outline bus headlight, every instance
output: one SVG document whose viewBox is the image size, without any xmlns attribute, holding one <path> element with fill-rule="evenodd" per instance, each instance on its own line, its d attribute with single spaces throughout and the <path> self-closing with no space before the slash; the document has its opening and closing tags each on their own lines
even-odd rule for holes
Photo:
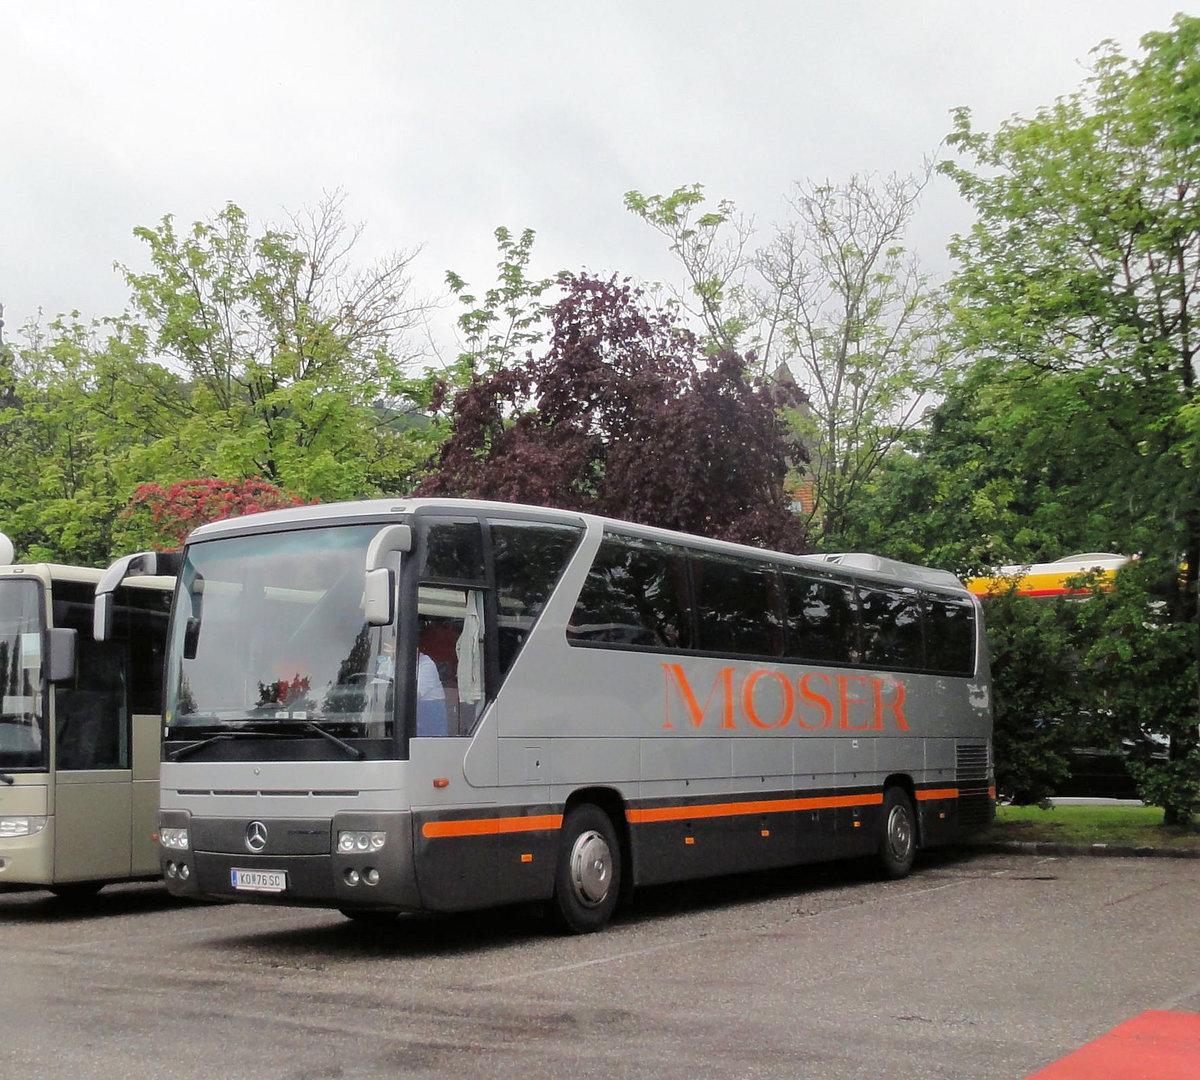
<svg viewBox="0 0 1200 1080">
<path fill-rule="evenodd" d="M 0 818 L 0 838 L 11 838 L 31 836 L 41 832 L 46 826 L 49 819 L 45 816 L 15 816 Z"/>
<path fill-rule="evenodd" d="M 376 852 L 383 848 L 385 842 L 386 834 L 382 832 L 358 831 L 342 831 L 338 833 L 337 850 L 342 853 L 359 852 Z"/>
<path fill-rule="evenodd" d="M 159 832 L 160 844 L 166 849 L 182 851 L 188 850 L 189 846 L 188 829 L 177 828 L 161 828 Z"/>
</svg>

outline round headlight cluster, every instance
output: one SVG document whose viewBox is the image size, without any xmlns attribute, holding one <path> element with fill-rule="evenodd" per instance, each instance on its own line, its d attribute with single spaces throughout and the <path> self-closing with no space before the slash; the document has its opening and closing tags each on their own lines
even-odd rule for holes
<svg viewBox="0 0 1200 1080">
<path fill-rule="evenodd" d="M 337 850 L 342 853 L 349 853 L 356 852 L 360 853 L 377 852 L 384 847 L 386 836 L 385 832 L 365 831 L 340 831 L 338 835 Z"/>
<path fill-rule="evenodd" d="M 176 879 L 186 882 L 190 877 L 191 872 L 188 863 L 181 863 L 177 864 L 172 861 L 168 861 L 165 865 L 165 874 L 168 879 Z"/>
<path fill-rule="evenodd" d="M 172 850 L 186 851 L 189 847 L 189 838 L 187 828 L 175 828 L 165 827 L 159 829 L 159 839 L 162 847 Z"/>
</svg>

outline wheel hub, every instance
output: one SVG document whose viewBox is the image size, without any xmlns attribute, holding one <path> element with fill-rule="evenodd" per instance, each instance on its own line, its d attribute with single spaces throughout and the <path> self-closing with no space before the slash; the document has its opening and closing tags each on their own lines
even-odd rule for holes
<svg viewBox="0 0 1200 1080">
<path fill-rule="evenodd" d="M 602 903 L 608 894 L 612 879 L 612 855 L 608 844 L 599 832 L 589 831 L 577 837 L 571 852 L 570 865 L 573 890 L 579 901 L 588 906 L 596 906 Z"/>
</svg>

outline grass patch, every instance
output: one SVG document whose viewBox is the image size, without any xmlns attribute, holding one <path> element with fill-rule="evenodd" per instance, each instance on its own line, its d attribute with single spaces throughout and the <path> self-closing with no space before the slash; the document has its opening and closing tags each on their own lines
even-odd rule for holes
<svg viewBox="0 0 1200 1080">
<path fill-rule="evenodd" d="M 989 839 L 1003 841 L 1045 842 L 1081 846 L 1100 844 L 1115 846 L 1200 849 L 1200 824 L 1194 819 L 1191 825 L 1180 827 L 1167 827 L 1162 824 L 1163 812 L 1160 808 L 1139 806 L 1114 806 L 1068 805 L 1042 809 L 1037 806 L 998 806 L 996 820 L 989 834 Z"/>
</svg>

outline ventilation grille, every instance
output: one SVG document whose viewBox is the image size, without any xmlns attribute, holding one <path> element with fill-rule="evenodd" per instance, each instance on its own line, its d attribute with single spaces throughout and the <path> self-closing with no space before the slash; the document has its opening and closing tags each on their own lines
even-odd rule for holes
<svg viewBox="0 0 1200 1080">
<path fill-rule="evenodd" d="M 981 784 L 986 786 L 989 776 L 989 751 L 986 743 L 977 744 L 958 745 L 956 749 L 956 781 L 960 787 Z"/>
</svg>

